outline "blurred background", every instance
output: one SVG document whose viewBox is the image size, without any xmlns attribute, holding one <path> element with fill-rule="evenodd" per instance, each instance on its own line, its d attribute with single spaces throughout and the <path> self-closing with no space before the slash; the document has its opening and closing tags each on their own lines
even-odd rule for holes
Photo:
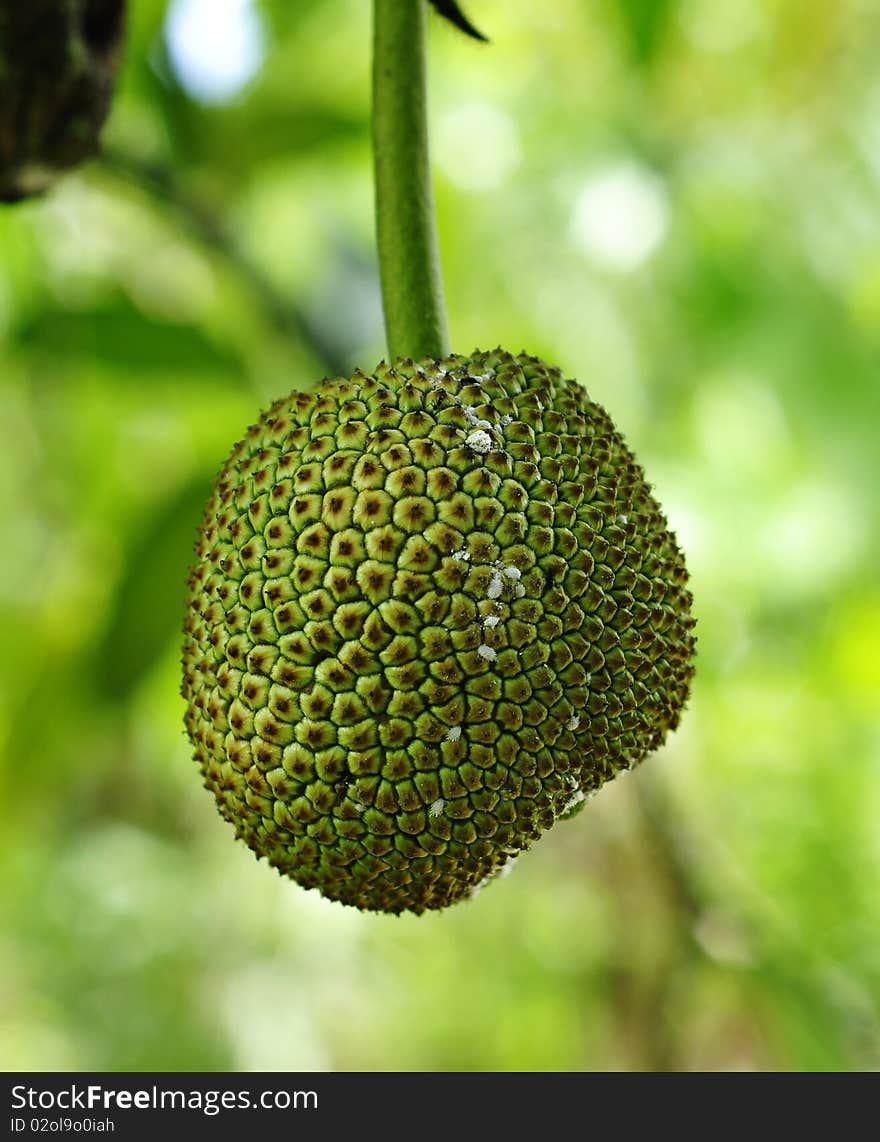
<svg viewBox="0 0 880 1142">
<path fill-rule="evenodd" d="M 0 914 L 0 1064 L 4 1069 L 137 1070 L 872 1070 L 880 1067 L 880 540 L 880 78 L 880 6 L 867 0 L 804 7 L 796 0 L 470 0 L 468 13 L 494 40 L 487 49 L 431 18 L 431 112 L 441 241 L 454 346 L 523 348 L 557 362 L 610 411 L 640 457 L 689 557 L 699 626 L 698 680 L 679 733 L 635 774 L 612 783 L 575 820 L 558 824 L 506 879 L 444 914 L 397 918 L 357 913 L 283 881 L 234 839 L 202 786 L 183 733 L 178 664 L 185 572 L 208 484 L 232 445 L 272 397 L 357 364 L 370 368 L 384 353 L 373 239 L 369 127 L 369 5 L 363 0 L 137 0 L 131 7 L 124 71 L 105 138 L 107 153 L 38 202 L 0 210 Z"/>
</svg>

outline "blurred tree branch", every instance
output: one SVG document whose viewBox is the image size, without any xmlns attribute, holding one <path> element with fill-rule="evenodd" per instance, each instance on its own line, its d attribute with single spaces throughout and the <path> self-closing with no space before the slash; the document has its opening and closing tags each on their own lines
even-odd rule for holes
<svg viewBox="0 0 880 1142">
<path fill-rule="evenodd" d="M 687 839 L 674 818 L 657 779 L 640 774 L 641 780 L 632 783 L 638 812 L 649 843 L 655 852 L 658 867 L 668 886 L 675 904 L 676 914 L 682 921 L 682 944 L 694 944 L 694 927 L 706 906 L 702 891 L 694 872 L 694 858 L 687 850 Z"/>
<path fill-rule="evenodd" d="M 346 362 L 340 350 L 293 301 L 286 297 L 242 247 L 231 232 L 209 206 L 184 187 L 171 167 L 143 159 L 136 155 L 114 148 L 108 148 L 100 155 L 100 165 L 113 175 L 137 186 L 178 219 L 195 239 L 220 256 L 246 283 L 253 292 L 273 327 L 283 336 L 292 338 L 305 345 L 330 376 L 346 372 Z"/>
<path fill-rule="evenodd" d="M 654 1006 L 661 1014 L 675 972 L 687 971 L 689 963 L 701 957 L 717 961 L 724 967 L 778 960 L 800 967 L 789 976 L 789 987 L 802 989 L 810 1006 L 820 1006 L 830 993 L 850 1036 L 859 1036 L 858 1049 L 875 1058 L 880 1047 L 878 1004 L 868 990 L 860 987 L 838 963 L 818 955 L 790 918 L 785 902 L 770 898 L 738 862 L 726 860 L 721 849 L 706 853 L 706 836 L 699 837 L 678 817 L 659 777 L 645 772 L 632 784 L 642 828 L 657 861 L 657 869 L 668 888 L 679 935 L 674 963 L 668 964 L 655 982 Z M 731 922 L 731 932 L 742 941 L 742 948 L 731 948 L 737 958 L 732 961 L 721 958 L 705 945 L 699 934 L 700 921 L 716 909 Z M 718 868 L 723 860 L 725 877 L 737 886 L 737 896 L 719 902 L 713 899 L 716 893 L 706 891 L 700 871 L 701 863 Z M 666 1061 L 672 1049 L 662 1030 L 655 1027 L 656 1059 Z"/>
</svg>

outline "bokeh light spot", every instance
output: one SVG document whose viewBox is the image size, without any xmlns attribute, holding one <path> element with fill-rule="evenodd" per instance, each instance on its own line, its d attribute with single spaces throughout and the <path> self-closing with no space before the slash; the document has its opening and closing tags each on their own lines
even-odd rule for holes
<svg viewBox="0 0 880 1142">
<path fill-rule="evenodd" d="M 251 0 L 173 0 L 165 23 L 165 38 L 172 67 L 180 84 L 195 99 L 204 104 L 222 104 L 234 98 L 260 70 L 265 53 L 265 39 L 262 21 Z"/>
<path fill-rule="evenodd" d="M 590 259 L 605 268 L 625 272 L 635 270 L 650 257 L 665 237 L 669 223 L 668 196 L 662 179 L 647 167 L 629 160 L 609 165 L 595 173 L 582 188 L 575 202 L 572 224 L 573 239 Z"/>
<path fill-rule="evenodd" d="M 441 117 L 437 126 L 434 146 L 436 161 L 451 182 L 462 188 L 472 190 L 487 190 L 500 186 L 520 162 L 521 153 L 518 129 L 511 117 L 491 104 L 484 102 L 474 102 L 453 108 Z"/>
</svg>

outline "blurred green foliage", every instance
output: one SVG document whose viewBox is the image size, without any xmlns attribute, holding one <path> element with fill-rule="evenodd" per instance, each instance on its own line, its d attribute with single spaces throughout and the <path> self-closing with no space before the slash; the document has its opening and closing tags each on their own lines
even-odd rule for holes
<svg viewBox="0 0 880 1142">
<path fill-rule="evenodd" d="M 795 1069 L 874 1069 L 880 1066 L 880 652 L 880 440 L 880 7 L 860 0 L 811 7 L 808 20 L 797 0 L 472 0 L 468 12 L 494 43 L 484 48 L 431 21 L 432 115 L 442 247 L 453 340 L 461 351 L 498 344 L 555 359 L 609 409 L 640 456 L 689 556 L 699 624 L 699 675 L 682 727 L 665 749 L 542 840 L 507 879 L 445 914 L 398 918 L 356 914 L 283 881 L 234 841 L 202 787 L 183 735 L 177 671 L 184 577 L 203 498 L 224 455 L 270 397 L 352 364 L 373 365 L 383 352 L 373 241 L 368 117 L 369 6 L 361 0 L 265 0 L 257 6 L 266 58 L 243 89 L 213 103 L 195 99 L 163 37 L 164 3 L 142 0 L 132 6 L 125 68 L 106 138 L 109 154 L 41 201 L 0 213 L 0 734 L 3 828 L 0 834 L 0 1064 L 8 1069 Z"/>
</svg>

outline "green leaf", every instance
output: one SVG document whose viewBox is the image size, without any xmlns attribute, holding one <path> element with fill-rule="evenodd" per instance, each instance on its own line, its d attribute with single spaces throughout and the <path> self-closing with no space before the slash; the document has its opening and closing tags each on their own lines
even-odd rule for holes
<svg viewBox="0 0 880 1142">
<path fill-rule="evenodd" d="M 96 684 L 105 697 L 117 699 L 129 693 L 167 649 L 171 641 L 182 634 L 186 575 L 192 557 L 197 528 L 209 493 L 210 477 L 203 474 L 180 489 L 179 493 L 158 512 L 131 545 L 108 626 L 95 651 L 94 669 Z"/>
</svg>

